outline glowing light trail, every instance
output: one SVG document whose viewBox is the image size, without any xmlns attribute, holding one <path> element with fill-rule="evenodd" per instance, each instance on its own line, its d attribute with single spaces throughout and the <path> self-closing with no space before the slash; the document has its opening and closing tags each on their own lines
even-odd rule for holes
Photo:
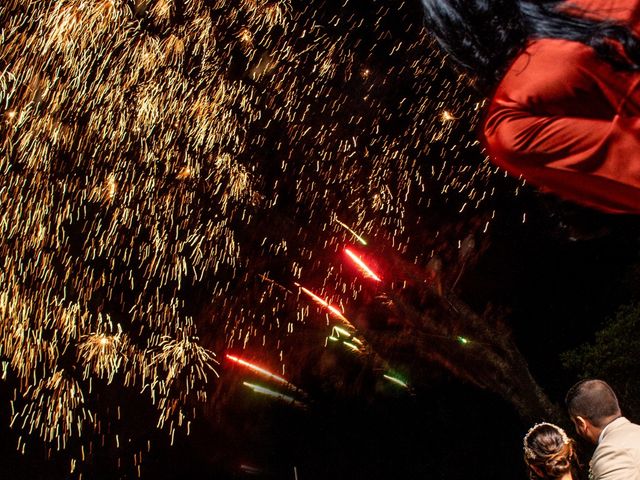
<svg viewBox="0 0 640 480">
<path fill-rule="evenodd" d="M 367 244 L 366 240 L 364 238 L 359 235 L 347 225 L 339 220 L 340 219 L 336 219 L 335 221 L 344 228 L 352 234 L 361 244 L 366 246 Z"/>
<path fill-rule="evenodd" d="M 382 279 L 372 271 L 364 261 L 353 252 L 346 247 L 345 252 L 354 262 L 358 267 L 364 274 L 365 276 L 370 278 L 378 282 L 382 282 Z"/>
<path fill-rule="evenodd" d="M 408 384 L 401 380 L 396 377 L 390 375 L 384 374 L 383 377 L 391 382 L 396 384 L 404 388 L 409 389 L 409 388 Z"/>
<path fill-rule="evenodd" d="M 264 376 L 270 379 L 278 382 L 283 384 L 290 385 L 290 383 L 285 379 L 263 368 L 249 362 L 241 358 L 228 354 L 225 356 L 230 360 L 238 364 L 246 367 L 251 370 Z"/>
<path fill-rule="evenodd" d="M 351 337 L 351 333 L 344 329 L 340 327 L 334 325 L 332 333 L 334 336 L 337 332 L 337 335 L 335 336 L 339 337 L 340 335 L 344 336 Z"/>
<path fill-rule="evenodd" d="M 277 399 L 298 407 L 307 407 L 304 403 L 297 400 L 295 398 L 259 385 L 254 384 L 245 381 L 243 384 L 257 393 Z"/>
<path fill-rule="evenodd" d="M 239 357 L 228 354 L 226 354 L 226 358 L 236 363 L 249 369 L 250 370 L 263 376 L 270 380 L 272 380 L 282 384 L 289 389 L 305 396 L 307 395 L 304 391 L 300 389 L 288 381 L 284 378 L 273 373 L 259 366 L 245 360 Z"/>
<path fill-rule="evenodd" d="M 315 302 L 328 310 L 331 315 L 345 323 L 346 325 L 355 330 L 355 327 L 351 323 L 338 308 L 330 304 L 325 300 L 306 288 L 297 283 L 294 284 L 298 287 Z"/>
<path fill-rule="evenodd" d="M 350 348 L 354 351 L 360 351 L 360 348 L 356 345 L 352 343 L 347 341 L 343 341 L 343 344 Z"/>
<path fill-rule="evenodd" d="M 362 352 L 362 348 L 366 348 L 364 342 L 357 338 L 353 336 L 353 334 L 346 330 L 337 326 L 333 326 L 331 336 L 328 337 L 329 340 L 336 342 L 342 341 L 343 344 L 348 347 L 353 351 Z M 342 339 L 342 337 L 347 337 L 349 341 Z"/>
</svg>

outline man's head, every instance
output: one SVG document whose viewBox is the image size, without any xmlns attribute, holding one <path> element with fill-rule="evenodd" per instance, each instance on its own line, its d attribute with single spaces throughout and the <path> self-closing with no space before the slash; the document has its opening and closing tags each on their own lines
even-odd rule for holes
<svg viewBox="0 0 640 480">
<path fill-rule="evenodd" d="M 600 433 L 610 422 L 621 416 L 621 412 L 616 395 L 606 382 L 594 379 L 581 381 L 574 385 L 568 392 L 565 401 L 569 414 L 578 434 L 593 443 L 597 443 Z"/>
</svg>

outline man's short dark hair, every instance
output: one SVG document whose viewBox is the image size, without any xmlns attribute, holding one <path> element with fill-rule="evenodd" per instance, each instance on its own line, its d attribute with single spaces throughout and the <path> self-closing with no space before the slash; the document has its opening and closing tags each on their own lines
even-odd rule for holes
<svg viewBox="0 0 640 480">
<path fill-rule="evenodd" d="M 588 420 L 596 427 L 601 428 L 605 426 L 613 417 L 617 417 L 621 415 L 619 404 L 616 395 L 610 386 L 605 381 L 594 379 L 580 381 L 576 384 L 568 391 L 565 401 L 570 417 L 580 416 Z"/>
</svg>

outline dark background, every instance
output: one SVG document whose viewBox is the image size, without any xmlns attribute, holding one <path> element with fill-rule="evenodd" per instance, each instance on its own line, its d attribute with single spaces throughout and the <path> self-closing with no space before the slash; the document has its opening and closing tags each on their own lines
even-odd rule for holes
<svg viewBox="0 0 640 480">
<path fill-rule="evenodd" d="M 143 464 L 144 477 L 162 479 L 195 478 L 263 478 L 294 479 L 294 466 L 300 479 L 398 478 L 489 479 L 525 478 L 521 455 L 521 438 L 528 428 L 519 418 L 510 405 L 491 393 L 463 384 L 435 366 L 430 378 L 411 394 L 378 394 L 374 391 L 353 396 L 335 393 L 319 393 L 306 412 L 234 393 L 219 417 L 198 423 L 189 437 L 178 435 L 175 447 L 169 447 L 165 433 L 151 433 L 155 445 Z M 527 223 L 518 222 L 515 216 L 497 227 L 491 246 L 478 264 L 463 280 L 464 297 L 478 308 L 489 300 L 512 309 L 511 326 L 533 373 L 554 402 L 559 403 L 577 376 L 563 367 L 558 354 L 592 339 L 594 333 L 617 307 L 633 298 L 638 244 L 638 223 L 636 219 L 581 212 L 579 216 L 550 217 L 547 210 L 534 203 Z M 0 469 L 3 478 L 65 478 L 68 470 L 66 459 L 43 460 L 46 454 L 35 442 L 23 456 L 15 452 L 17 433 L 8 429 L 8 402 L 2 402 L 2 463 Z M 104 458 L 96 458 L 87 473 L 90 478 L 133 478 L 115 467 L 107 452 Z M 8 393 L 3 383 L 3 401 Z M 243 464 L 256 470 L 242 470 Z M 584 445 L 584 457 L 590 453 Z"/>
<path fill-rule="evenodd" d="M 459 281 L 459 296 L 480 313 L 490 304 L 508 310 L 509 324 L 534 376 L 554 403 L 561 404 L 566 391 L 578 378 L 578 373 L 564 367 L 559 355 L 590 340 L 619 306 L 637 299 L 639 223 L 635 218 L 608 216 L 576 208 L 524 188 L 516 200 L 513 193 L 520 183 L 487 175 L 486 191 L 496 186 L 497 194 L 474 210 L 471 206 L 459 215 L 465 194 L 439 195 L 443 186 L 487 167 L 478 148 L 469 148 L 478 118 L 471 107 L 479 96 L 460 84 L 459 77 L 423 37 L 419 2 L 369 1 L 354 0 L 342 2 L 293 2 L 295 11 L 303 11 L 303 18 L 322 26 L 328 44 L 339 44 L 335 72 L 300 100 L 289 119 L 273 106 L 286 104 L 289 80 L 311 76 L 313 54 L 299 55 L 300 64 L 278 63 L 283 82 L 248 74 L 262 54 L 286 36 L 279 27 L 256 34 L 256 42 L 263 41 L 254 57 L 243 54 L 231 27 L 220 30 L 220 45 L 234 44 L 233 63 L 221 55 L 221 76 L 268 94 L 256 96 L 258 107 L 276 115 L 252 123 L 247 137 L 259 139 L 233 160 L 256 175 L 256 189 L 273 208 L 257 212 L 262 218 L 238 233 L 244 248 L 274 264 L 255 266 L 256 272 L 289 270 L 291 258 L 274 258 L 268 248 L 252 250 L 268 231 L 275 246 L 282 236 L 292 243 L 299 230 L 314 238 L 309 249 L 321 244 L 330 210 L 350 215 L 351 202 L 369 198 L 377 187 L 370 184 L 375 161 L 382 162 L 388 146 L 381 138 L 412 146 L 415 135 L 423 143 L 403 150 L 404 159 L 417 160 L 412 173 L 420 173 L 425 179 L 425 192 L 413 189 L 408 214 L 413 220 L 410 249 L 426 264 L 435 241 L 429 237 L 437 228 L 482 223 L 495 209 L 486 248 Z M 154 413 L 137 404 L 137 392 L 114 388 L 109 396 L 97 399 L 103 406 L 118 403 L 134 412 L 120 428 L 123 446 L 102 448 L 81 468 L 86 479 L 136 478 L 130 466 L 134 448 L 127 448 L 127 437 L 152 439 L 152 447 L 142 463 L 143 479 L 213 478 L 218 479 L 270 478 L 297 479 L 504 479 L 525 478 L 521 449 L 521 438 L 531 425 L 522 421 L 509 403 L 493 393 L 468 385 L 437 365 L 423 365 L 411 394 L 378 385 L 368 367 L 342 354 L 331 352 L 343 363 L 338 377 L 304 384 L 312 399 L 306 411 L 251 396 L 231 382 L 225 384 L 220 407 L 199 416 L 188 437 L 181 430 L 170 447 L 167 432 L 153 429 Z M 8 428 L 14 385 L 10 378 L 0 384 L 0 479 L 69 479 L 70 456 L 50 451 L 36 438 L 30 438 L 25 455 L 16 452 L 19 430 Z M 304 166 L 357 134 L 359 140 L 358 161 L 331 155 L 317 172 Z M 375 218 L 380 240 L 393 239 L 395 210 L 385 218 Z M 202 187 L 203 218 L 216 214 L 217 198 L 208 198 L 211 186 Z M 467 235 L 463 228 L 443 240 L 443 251 L 456 252 L 456 242 Z M 443 108 L 451 109 L 461 120 L 449 128 L 438 121 Z M 378 183 L 395 186 L 394 163 L 390 161 Z M 202 285 L 185 295 L 199 305 L 211 285 Z M 237 303 L 254 299 L 235 276 Z M 299 54 L 308 47 L 303 40 L 285 38 Z M 323 257 L 315 273 L 321 278 L 330 262 Z M 157 174 L 172 188 L 172 171 Z M 296 181 L 304 185 L 315 182 L 315 187 L 299 193 Z M 288 171 L 283 171 L 275 159 L 287 159 Z M 152 21 L 144 27 L 156 35 L 159 29 Z M 233 226 L 246 227 L 236 211 Z M 95 214 L 110 215 L 100 204 Z M 314 135 L 328 124 L 324 137 Z M 432 175 L 446 164 L 443 176 Z M 445 136 L 430 139 L 441 128 Z M 360 114 L 362 123 L 349 123 Z M 311 112 L 302 120 L 299 112 Z M 396 170 L 411 170 L 406 164 Z M 394 48 L 399 40 L 405 48 Z"/>
</svg>

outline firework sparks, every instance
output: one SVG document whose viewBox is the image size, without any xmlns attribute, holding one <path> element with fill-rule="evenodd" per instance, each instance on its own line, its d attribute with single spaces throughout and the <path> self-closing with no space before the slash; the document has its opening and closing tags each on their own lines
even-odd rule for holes
<svg viewBox="0 0 640 480">
<path fill-rule="evenodd" d="M 389 381 L 406 389 L 410 389 L 407 383 L 399 378 L 388 374 L 384 374 L 383 377 Z"/>
<path fill-rule="evenodd" d="M 355 329 L 351 323 L 344 315 L 342 311 L 314 293 L 308 289 L 296 283 L 295 285 L 300 288 L 300 290 L 310 297 L 313 301 L 327 310 L 331 316 L 340 320 L 346 325 L 351 328 Z"/>
<path fill-rule="evenodd" d="M 366 247 L 367 243 L 365 239 L 359 235 L 347 225 L 339 220 L 340 219 L 336 219 L 335 221 L 344 228 L 355 237 L 358 242 L 359 242 Z"/>
<path fill-rule="evenodd" d="M 91 424 L 92 414 L 85 406 L 84 394 L 79 384 L 74 380 L 61 371 L 56 371 L 49 377 L 43 379 L 24 393 L 28 402 L 21 411 L 15 413 L 12 420 L 12 425 L 21 420 L 22 429 L 39 434 L 45 441 L 55 445 L 58 450 L 65 449 L 68 441 L 73 436 L 81 436 L 87 424 Z M 39 402 L 43 396 L 47 399 L 47 416 L 41 415 Z"/>
<path fill-rule="evenodd" d="M 87 380 L 91 375 L 95 375 L 100 378 L 106 378 L 109 384 L 113 381 L 115 375 L 119 370 L 125 357 L 123 353 L 127 348 L 127 341 L 119 326 L 118 333 L 114 335 L 110 335 L 102 333 L 97 333 L 81 337 L 78 349 L 78 362 L 85 364 L 84 377 Z"/>
<path fill-rule="evenodd" d="M 306 405 L 293 397 L 270 389 L 262 386 L 250 383 L 245 381 L 243 384 L 244 385 L 252 390 L 257 393 L 277 399 L 297 407 L 306 407 Z"/>
<path fill-rule="evenodd" d="M 222 338 L 207 345 L 272 347 L 285 365 L 284 344 L 295 320 L 304 319 L 286 287 L 260 276 L 278 288 L 260 288 L 257 295 L 247 286 L 261 272 L 292 272 L 292 278 L 325 279 L 321 290 L 335 292 L 331 302 L 296 284 L 306 296 L 346 328 L 334 331 L 348 349 L 364 351 L 364 342 L 346 331 L 355 330 L 339 306 L 358 293 L 335 272 L 328 272 L 317 251 L 341 247 L 322 233 L 334 232 L 334 220 L 364 246 L 365 239 L 337 218 L 345 218 L 403 253 L 411 248 L 411 208 L 430 208 L 432 197 L 444 197 L 466 213 L 491 201 L 495 173 L 487 162 L 471 169 L 467 155 L 478 149 L 470 133 L 456 131 L 460 120 L 472 121 L 480 110 L 464 111 L 469 92 L 442 72 L 442 58 L 431 51 L 420 25 L 406 29 L 414 39 L 395 41 L 382 22 L 360 19 L 351 1 L 340 2 L 334 26 L 312 4 L 292 6 L 290 0 L 192 1 L 125 2 L 113 0 L 48 2 L 0 1 L 0 271 L 0 352 L 4 378 L 14 378 L 27 409 L 16 414 L 15 423 L 51 442 L 57 427 L 62 448 L 87 425 L 106 421 L 115 409 L 88 412 L 83 402 L 96 404 L 96 391 L 82 386 L 101 384 L 145 393 L 158 414 L 158 425 L 187 429 L 197 405 L 207 401 L 207 385 L 217 375 L 215 354 L 197 337 L 196 318 Z M 377 51 L 374 38 L 389 39 L 384 61 L 362 62 L 362 48 Z M 345 8 L 355 13 L 356 34 L 340 17 Z M 206 321 L 197 316 L 212 304 L 220 309 Z M 388 88 L 408 93 L 402 100 L 384 96 Z M 285 215 L 286 229 L 263 220 Z M 433 146 L 435 138 L 448 153 L 442 162 Z M 406 4 L 401 1 L 395 10 L 406 16 Z M 412 207 L 409 193 L 421 197 Z M 69 358 L 76 369 L 62 368 Z M 391 14 L 381 6 L 379 17 Z M 370 36 L 372 45 L 358 45 Z M 296 245 L 300 231 L 306 240 Z M 381 281 L 373 271 L 366 277 Z"/>
<path fill-rule="evenodd" d="M 440 117 L 442 122 L 448 122 L 459 119 L 450 112 L 446 110 L 445 110 L 441 113 Z"/>
<path fill-rule="evenodd" d="M 305 393 L 284 378 L 273 373 L 265 369 L 243 359 L 226 353 L 226 358 L 248 369 L 265 377 L 270 380 L 277 382 L 285 386 L 291 390 L 301 393 Z"/>
<path fill-rule="evenodd" d="M 332 329 L 332 332 L 328 339 L 334 342 L 340 342 L 354 352 L 363 353 L 367 348 L 364 342 L 356 337 L 350 332 L 338 326 L 334 326 Z"/>
<path fill-rule="evenodd" d="M 345 252 L 352 260 L 363 273 L 367 277 L 372 279 L 378 282 L 382 282 L 382 279 L 377 275 L 371 269 L 360 257 L 346 247 Z"/>
</svg>

